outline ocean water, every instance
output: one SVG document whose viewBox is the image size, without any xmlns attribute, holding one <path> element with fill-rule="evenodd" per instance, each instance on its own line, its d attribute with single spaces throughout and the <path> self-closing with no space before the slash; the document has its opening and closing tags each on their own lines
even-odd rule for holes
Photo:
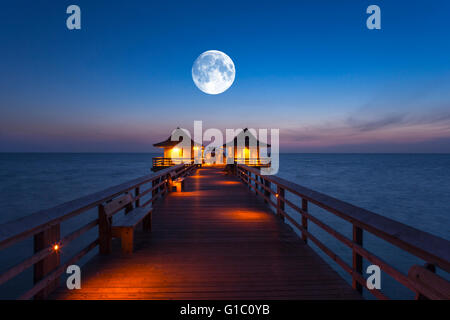
<svg viewBox="0 0 450 320">
<path fill-rule="evenodd" d="M 309 188 L 319 191 L 446 239 L 450 239 L 450 155 L 444 154 L 281 154 L 279 176 Z M 0 153 L 0 224 L 106 188 L 149 173 L 155 154 L 14 154 Z M 412 264 L 424 262 L 365 232 L 364 246 L 405 273 Z M 0 252 L 0 273 L 32 254 L 32 240 L 26 240 Z M 0 298 L 13 298 L 22 292 L 32 281 L 31 269 L 19 277 L 0 286 Z M 347 262 L 351 262 L 351 251 L 332 237 L 310 223 L 310 231 Z M 351 237 L 351 225 L 329 213 L 311 206 L 311 213 L 346 236 Z M 412 297 L 412 293 L 382 273 L 382 289 L 389 297 L 400 299 Z M 93 211 L 81 217 L 72 219 L 62 226 L 62 235 L 66 234 L 84 220 L 90 221 L 97 213 Z M 94 239 L 95 228 L 83 238 L 77 246 L 63 253 L 62 261 Z M 312 245 L 346 280 L 351 280 L 337 265 Z M 298 214 L 288 209 L 294 218 L 298 220 Z M 295 202 L 299 199 L 287 194 L 288 198 Z"/>
</svg>

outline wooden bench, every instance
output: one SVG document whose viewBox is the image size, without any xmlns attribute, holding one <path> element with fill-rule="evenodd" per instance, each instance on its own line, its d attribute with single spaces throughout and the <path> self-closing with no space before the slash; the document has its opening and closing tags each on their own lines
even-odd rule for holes
<svg viewBox="0 0 450 320">
<path fill-rule="evenodd" d="M 450 283 L 445 279 L 439 276 L 433 272 L 426 268 L 417 265 L 412 266 L 408 273 L 408 277 L 418 293 L 416 299 L 449 300 L 450 298 Z"/>
<path fill-rule="evenodd" d="M 170 181 L 169 186 L 170 186 L 169 190 L 172 192 L 175 187 L 176 192 L 180 192 L 184 190 L 184 182 L 185 178 L 183 177 L 179 177 L 175 179 L 173 178 L 177 175 L 176 174 L 175 172 L 170 172 Z"/>
<path fill-rule="evenodd" d="M 143 230 L 149 232 L 151 231 L 151 226 L 152 208 L 147 208 L 141 207 L 133 208 L 133 197 L 129 194 L 128 194 L 101 206 L 100 213 L 100 228 L 103 231 L 100 236 L 101 250 L 102 253 L 109 253 L 111 250 L 111 238 L 121 238 L 122 253 L 132 253 L 134 245 L 134 231 L 139 224 L 142 223 Z M 122 210 L 125 209 L 125 215 L 113 219 L 114 214 Z"/>
</svg>

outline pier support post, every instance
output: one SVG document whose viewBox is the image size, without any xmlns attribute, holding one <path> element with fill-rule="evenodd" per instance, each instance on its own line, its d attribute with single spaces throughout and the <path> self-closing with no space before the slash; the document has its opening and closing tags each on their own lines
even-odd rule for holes
<svg viewBox="0 0 450 320">
<path fill-rule="evenodd" d="M 160 193 L 160 198 L 164 198 L 165 194 L 164 195 L 165 187 L 163 183 L 158 189 Z M 158 184 L 164 181 L 164 177 L 162 175 L 158 180 Z"/>
<path fill-rule="evenodd" d="M 140 193 L 140 187 L 136 187 L 135 190 L 135 197 L 138 197 Z M 135 206 L 136 208 L 140 206 L 140 199 L 137 199 L 135 202 Z"/>
<path fill-rule="evenodd" d="M 107 216 L 103 206 L 101 204 L 98 208 L 99 226 L 98 225 L 99 233 L 99 250 L 100 254 L 107 254 L 111 253 L 112 249 L 112 243 L 111 218 Z"/>
<path fill-rule="evenodd" d="M 153 199 L 152 203 L 152 207 L 153 207 L 156 200 L 155 198 L 156 194 L 157 196 L 158 190 L 156 190 L 156 189 L 152 191 L 152 199 Z M 152 188 L 154 188 L 158 183 L 159 182 L 155 179 L 156 180 L 152 180 Z M 171 191 L 170 189 L 169 191 Z"/>
<path fill-rule="evenodd" d="M 36 253 L 46 249 L 54 251 L 50 255 L 35 264 L 34 263 L 33 278 L 34 284 L 36 284 L 53 271 L 59 267 L 60 261 L 59 244 L 60 238 L 60 225 L 57 224 L 39 233 L 34 236 L 34 253 Z M 47 298 L 49 294 L 59 286 L 60 277 L 49 282 L 45 288 L 44 288 L 34 296 L 34 299 L 43 299 Z M 59 246 L 55 249 L 54 249 L 55 245 Z"/>
<path fill-rule="evenodd" d="M 268 198 L 266 199 L 270 199 L 271 193 L 269 190 L 266 189 L 271 189 L 271 182 L 266 179 L 264 179 L 264 184 L 266 188 L 264 192 L 264 195 Z M 269 203 L 268 202 L 265 198 L 265 203 Z"/>
<path fill-rule="evenodd" d="M 302 227 L 303 227 L 306 232 L 308 228 L 308 221 L 306 216 L 302 214 L 302 220 L 301 218 Z M 307 200 L 303 198 L 302 201 L 302 210 L 307 213 L 308 211 L 308 202 Z M 306 233 L 302 232 L 302 239 L 305 243 L 306 245 L 307 241 L 307 237 Z"/>
<path fill-rule="evenodd" d="M 277 213 L 278 217 L 284 221 L 284 217 L 283 212 L 285 208 L 285 204 L 284 200 L 285 194 L 285 189 L 280 187 L 281 186 L 277 186 Z"/>
<path fill-rule="evenodd" d="M 356 252 L 354 249 L 352 253 L 353 267 L 353 272 L 358 273 L 362 275 L 363 267 L 363 257 Z M 362 247 L 363 245 L 363 230 L 357 226 L 353 225 L 353 242 L 358 245 Z M 363 287 L 353 276 L 352 282 L 352 286 L 358 293 L 362 294 L 363 288 Z"/>
<path fill-rule="evenodd" d="M 433 264 L 429 263 L 425 263 L 423 267 L 433 273 L 436 273 L 436 266 Z M 417 293 L 415 297 L 416 300 L 430 300 L 427 297 L 419 293 Z"/>
</svg>

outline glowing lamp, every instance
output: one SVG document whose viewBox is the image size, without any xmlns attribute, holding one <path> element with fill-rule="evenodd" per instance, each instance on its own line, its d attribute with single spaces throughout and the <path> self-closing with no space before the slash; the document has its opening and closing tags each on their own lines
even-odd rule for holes
<svg viewBox="0 0 450 320">
<path fill-rule="evenodd" d="M 55 251 L 55 252 L 59 251 L 60 247 L 59 244 L 54 244 L 53 247 L 53 251 Z"/>
</svg>

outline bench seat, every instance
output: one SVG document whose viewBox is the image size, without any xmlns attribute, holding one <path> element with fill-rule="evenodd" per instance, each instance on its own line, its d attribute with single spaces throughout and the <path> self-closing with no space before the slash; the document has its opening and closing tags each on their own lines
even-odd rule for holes
<svg viewBox="0 0 450 320">
<path fill-rule="evenodd" d="M 174 188 L 178 192 L 182 192 L 180 191 L 184 190 L 184 182 L 185 178 L 183 177 L 181 177 L 175 178 L 176 174 L 172 172 L 170 174 L 170 192 L 172 192 Z"/>
<path fill-rule="evenodd" d="M 416 299 L 449 300 L 450 298 L 450 285 L 448 281 L 431 271 L 424 267 L 417 265 L 412 266 L 408 273 L 408 277 L 412 280 L 412 284 L 415 288 L 417 293 L 419 293 L 416 297 Z"/>
<path fill-rule="evenodd" d="M 112 236 L 117 238 L 121 238 L 122 252 L 127 253 L 132 253 L 134 245 L 134 230 L 138 224 L 142 222 L 144 231 L 151 231 L 151 220 L 152 208 L 148 209 L 148 208 L 139 207 L 134 209 L 128 213 L 114 220 L 111 227 Z"/>
</svg>

